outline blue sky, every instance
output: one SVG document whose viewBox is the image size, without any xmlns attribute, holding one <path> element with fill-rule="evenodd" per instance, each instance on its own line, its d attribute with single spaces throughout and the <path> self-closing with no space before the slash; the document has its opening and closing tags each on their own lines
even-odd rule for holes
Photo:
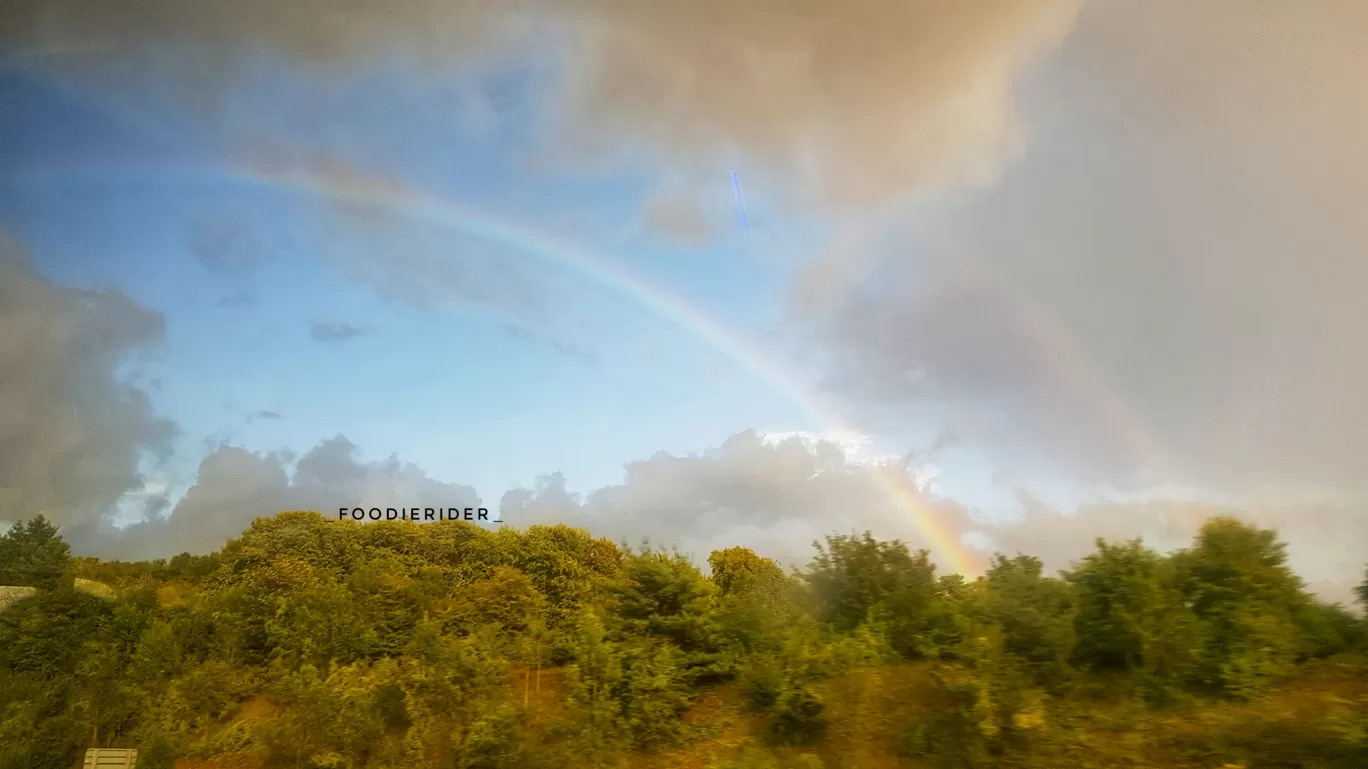
<svg viewBox="0 0 1368 769">
<path fill-rule="evenodd" d="M 517 486 L 519 512 L 708 546 L 702 535 L 806 544 L 832 528 L 862 528 L 928 545 L 931 514 L 953 537 L 1073 557 L 1099 533 L 1181 538 L 1214 505 L 1237 504 L 1264 522 L 1301 528 L 1309 563 L 1360 563 L 1312 524 L 1363 520 L 1368 426 L 1365 267 L 1368 105 L 1349 73 L 1363 72 L 1368 5 L 1329 0 L 1291 4 L 1168 0 L 775 4 L 701 0 L 639 8 L 591 0 L 520 4 L 354 2 L 234 7 L 163 0 L 108 0 L 96 5 L 0 5 L 9 53 L 0 62 L 0 233 L 0 278 L 25 289 L 0 295 L 0 366 L 17 373 L 0 395 L 0 523 L 47 509 L 68 529 L 165 513 L 166 547 L 216 547 L 258 513 L 359 495 L 465 499 L 472 485 L 489 505 Z M 869 462 L 907 457 L 921 511 L 896 504 Z M 784 434 L 846 441 L 842 463 L 818 446 L 776 443 Z M 729 170 L 742 175 L 752 230 L 738 226 Z M 826 416 L 813 415 L 808 395 L 827 400 Z"/>
<path fill-rule="evenodd" d="M 620 480 L 622 463 L 658 452 L 697 453 L 740 430 L 819 431 L 807 415 L 681 327 L 655 315 L 649 307 L 530 254 L 505 249 L 496 255 L 541 278 L 548 318 L 526 336 L 509 333 L 510 314 L 495 305 L 431 309 L 413 306 L 336 270 L 340 252 L 384 266 L 384 249 L 480 248 L 465 235 L 418 221 L 387 222 L 384 236 L 357 241 L 324 199 L 192 171 L 232 163 L 214 146 L 221 138 L 197 116 L 174 111 L 132 113 L 137 88 L 89 90 L 10 68 L 2 84 L 24 107 L 6 126 L 0 167 L 17 170 L 0 189 L 0 214 L 44 276 L 59 284 L 117 288 L 167 317 L 167 346 L 150 359 L 127 367 L 145 382 L 158 381 L 152 396 L 158 411 L 175 419 L 184 431 L 167 477 L 188 485 L 206 441 L 226 441 L 255 450 L 305 451 L 322 439 L 342 432 L 373 459 L 396 454 L 438 476 L 475 485 L 488 500 L 547 471 L 565 472 L 576 488 L 588 490 Z M 722 218 L 718 227 L 736 229 L 704 249 L 654 243 L 638 229 L 639 211 L 648 180 L 611 178 L 567 181 L 522 170 L 516 130 L 494 141 L 453 131 L 451 121 L 425 120 L 421 109 L 386 121 L 385 104 L 404 101 L 402 69 L 340 91 L 379 97 L 376 111 L 340 111 L 353 135 L 346 149 L 383 157 L 386 171 L 442 195 L 488 208 L 535 229 L 555 229 L 565 211 L 575 216 L 578 244 L 743 333 L 759 334 L 772 326 L 780 310 L 785 265 L 761 257 L 759 235 L 739 231 L 734 218 Z M 263 76 L 234 83 L 227 110 L 273 122 L 272 131 L 301 137 L 338 116 L 278 113 L 282 89 Z M 195 234 L 223 229 L 250 266 L 240 275 L 216 274 L 195 257 Z M 314 321 L 347 324 L 363 331 L 349 342 L 319 343 L 309 336 Z M 562 351 L 538 337 L 571 328 L 576 352 Z M 716 196 L 730 205 L 728 169 L 718 168 Z M 492 93 L 516 121 L 518 89 L 502 94 Z M 251 307 L 218 306 L 240 290 L 253 296 Z M 244 420 L 264 409 L 283 418 Z M 145 126 L 178 126 L 176 132 L 139 130 Z"/>
</svg>

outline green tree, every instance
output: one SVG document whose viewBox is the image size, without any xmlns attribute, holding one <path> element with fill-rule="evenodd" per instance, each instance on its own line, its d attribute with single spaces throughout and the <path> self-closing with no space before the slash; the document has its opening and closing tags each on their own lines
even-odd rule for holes
<svg viewBox="0 0 1368 769">
<path fill-rule="evenodd" d="M 726 674 L 725 662 L 721 654 L 721 635 L 713 614 L 717 589 L 688 559 L 677 553 L 665 553 L 647 548 L 637 553 L 627 553 L 623 560 L 623 576 L 612 591 L 621 625 L 615 636 L 645 634 L 669 640 L 684 653 L 682 663 L 696 676 L 707 678 Z"/>
<path fill-rule="evenodd" d="M 489 577 L 459 589 L 457 611 L 471 627 L 490 627 L 496 630 L 500 638 L 509 643 L 530 629 L 546 612 L 546 600 L 528 575 L 517 569 L 506 566 L 497 566 Z"/>
<path fill-rule="evenodd" d="M 774 706 L 774 716 L 768 725 L 768 738 L 777 745 L 790 746 L 804 745 L 813 742 L 825 732 L 829 724 L 822 714 L 826 706 L 817 695 L 805 686 L 788 686 L 780 694 Z"/>
<path fill-rule="evenodd" d="M 1237 607 L 1255 604 L 1286 611 L 1304 601 L 1303 583 L 1287 564 L 1285 544 L 1278 540 L 1276 531 L 1260 529 L 1233 518 L 1219 517 L 1210 520 L 1203 525 L 1192 547 L 1174 555 L 1178 585 L 1198 616 L 1218 616 Z"/>
<path fill-rule="evenodd" d="M 593 611 L 584 611 L 576 625 L 573 643 L 574 663 L 569 669 L 567 698 L 573 709 L 572 721 L 575 728 L 575 749 L 585 758 L 598 767 L 610 761 L 619 751 L 624 740 L 624 727 L 620 719 L 621 707 L 615 693 L 623 675 L 620 657 L 600 618 Z"/>
<path fill-rule="evenodd" d="M 682 654 L 670 644 L 651 643 L 639 641 L 619 646 L 622 674 L 613 692 L 619 704 L 619 712 L 635 746 L 647 750 L 659 750 L 678 744 L 686 734 L 682 717 L 691 701 L 688 677 L 682 662 Z"/>
<path fill-rule="evenodd" d="M 443 634 L 436 622 L 422 620 L 406 648 L 402 661 L 407 717 L 413 721 L 415 737 L 428 750 L 443 754 L 459 750 L 471 736 L 481 713 L 509 694 L 508 663 L 491 652 L 496 648 L 491 635 L 458 637 Z"/>
<path fill-rule="evenodd" d="M 708 562 L 711 572 L 711 579 L 725 597 L 749 592 L 774 593 L 785 581 L 784 571 L 772 560 L 760 557 L 751 550 L 743 547 L 734 547 L 715 551 L 709 555 Z"/>
<path fill-rule="evenodd" d="M 1059 684 L 1068 679 L 1068 660 L 1076 641 L 1074 622 L 1075 611 L 1073 590 L 1067 582 L 1043 576 L 1043 564 L 1038 558 L 1022 555 L 1011 558 L 998 554 L 984 578 L 985 587 L 980 605 L 981 617 L 1002 629 L 1004 652 L 1018 658 L 1033 668 L 1040 679 Z"/>
<path fill-rule="evenodd" d="M 330 581 L 307 587 L 300 591 L 277 597 L 275 601 L 275 611 L 265 619 L 265 633 L 275 656 L 287 658 L 293 665 L 308 663 L 324 671 L 332 663 L 347 664 L 363 657 L 376 644 L 373 629 L 359 614 L 360 602 L 345 585 Z"/>
<path fill-rule="evenodd" d="M 1300 650 L 1306 647 L 1305 633 L 1294 621 L 1311 599 L 1304 592 L 1302 582 L 1287 565 L 1285 547 L 1274 531 L 1259 529 L 1232 518 L 1215 518 L 1204 524 L 1191 548 L 1173 555 L 1176 585 L 1195 615 L 1206 625 L 1206 647 L 1204 651 L 1204 676 L 1207 682 L 1235 696 L 1250 697 L 1288 673 Z"/>
<path fill-rule="evenodd" d="M 1187 606 L 1183 594 L 1176 585 L 1173 563 L 1146 547 L 1138 539 L 1120 543 L 1097 541 L 1095 550 L 1064 575 L 1074 587 L 1077 602 L 1075 659 L 1081 665 L 1096 670 L 1119 670 L 1133 673 L 1147 697 L 1158 703 L 1176 696 L 1195 673 L 1205 645 L 1206 624 Z"/>
<path fill-rule="evenodd" d="M 58 529 L 43 516 L 39 515 L 27 522 L 19 521 L 0 537 L 0 584 L 37 587 L 51 589 L 59 584 L 64 574 L 69 558 L 69 545 L 59 537 Z"/>
<path fill-rule="evenodd" d="M 850 632 L 866 620 L 878 619 L 889 635 L 890 641 L 900 654 L 910 657 L 918 655 L 918 640 L 928 629 L 937 593 L 935 569 L 926 550 L 912 554 L 901 541 L 879 542 L 867 532 L 860 536 L 827 537 L 825 546 L 817 544 L 818 553 L 803 575 L 819 603 L 823 619 L 839 632 Z"/>
</svg>

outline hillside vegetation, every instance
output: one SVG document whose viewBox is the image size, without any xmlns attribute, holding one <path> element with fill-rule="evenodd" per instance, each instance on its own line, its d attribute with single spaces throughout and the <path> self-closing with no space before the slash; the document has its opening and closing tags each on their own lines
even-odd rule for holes
<svg viewBox="0 0 1368 769">
<path fill-rule="evenodd" d="M 926 553 L 865 535 L 828 537 L 805 568 L 793 575 L 742 547 L 711 553 L 709 575 L 677 553 L 625 548 L 568 527 L 485 530 L 469 523 L 351 523 L 293 511 L 260 520 L 217 553 L 135 564 L 70 558 L 57 530 L 39 518 L 0 536 L 0 584 L 38 587 L 0 613 L 0 769 L 70 769 L 87 746 L 138 747 L 141 769 L 525 769 L 616 767 L 727 769 L 926 767 L 1344 769 L 1368 768 L 1368 669 L 1362 661 L 1366 629 L 1358 614 L 1314 600 L 1287 566 L 1277 536 L 1231 519 L 1211 519 L 1188 549 L 1162 556 L 1135 542 L 1104 542 L 1067 572 L 1051 577 L 1031 555 L 998 556 L 984 578 L 938 576 Z"/>
</svg>

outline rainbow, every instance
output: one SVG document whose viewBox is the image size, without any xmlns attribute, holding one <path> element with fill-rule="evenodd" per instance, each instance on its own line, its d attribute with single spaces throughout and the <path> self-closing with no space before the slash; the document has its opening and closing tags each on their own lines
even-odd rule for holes
<svg viewBox="0 0 1368 769">
<path fill-rule="evenodd" d="M 819 396 L 798 385 L 799 379 L 742 342 L 737 336 L 678 297 L 639 278 L 577 245 L 468 205 L 334 167 L 322 171 L 282 169 L 279 164 L 251 163 L 237 167 L 195 166 L 138 167 L 144 177 L 150 169 L 169 176 L 186 175 L 193 179 L 207 175 L 232 182 L 318 196 L 341 202 L 392 210 L 405 216 L 450 229 L 554 263 L 631 302 L 688 333 L 745 370 L 751 376 L 805 414 L 825 435 L 857 434 L 834 409 Z M 884 462 L 869 468 L 874 482 L 897 514 L 912 522 L 944 564 L 959 574 L 975 574 L 978 560 L 938 518 L 902 467 Z M 46 176 L 55 169 L 46 166 L 38 175 Z M 84 165 L 76 171 L 88 173 L 96 169 Z"/>
<path fill-rule="evenodd" d="M 839 435 L 856 433 L 822 398 L 797 384 L 799 379 L 748 346 L 721 325 L 676 296 L 637 277 L 581 247 L 448 198 L 441 198 L 352 174 L 324 177 L 312 173 L 248 168 L 224 172 L 226 176 L 239 181 L 298 191 L 353 203 L 385 208 L 556 263 L 635 303 L 707 344 L 807 415 L 825 433 Z M 934 550 L 956 574 L 975 574 L 977 559 L 937 517 L 902 468 L 884 463 L 871 468 L 873 481 L 898 513 L 914 523 Z"/>
<path fill-rule="evenodd" d="M 337 166 L 303 170 L 278 158 L 264 157 L 234 168 L 193 163 L 157 169 L 203 175 L 394 210 L 556 263 L 635 303 L 700 339 L 799 409 L 828 435 L 854 434 L 835 409 L 798 383 L 802 381 L 746 345 L 733 333 L 676 296 L 638 278 L 581 247 L 467 205 L 359 174 Z M 1088 405 L 1104 424 L 1121 436 L 1137 460 L 1150 462 L 1166 477 L 1175 465 L 1157 438 L 1047 308 L 1002 284 L 974 255 L 960 253 L 958 263 L 966 268 L 968 280 L 989 292 L 1011 312 L 1017 333 L 1046 359 L 1051 371 L 1072 395 Z M 911 521 L 950 568 L 966 576 L 978 572 L 979 555 L 968 550 L 940 520 L 902 466 L 884 462 L 871 468 L 875 484 L 897 512 Z M 160 125 L 87 92 L 43 77 L 46 86 L 54 87 L 83 102 L 97 102 L 97 108 L 144 134 L 167 137 Z M 147 172 L 146 166 L 123 170 Z"/>
</svg>

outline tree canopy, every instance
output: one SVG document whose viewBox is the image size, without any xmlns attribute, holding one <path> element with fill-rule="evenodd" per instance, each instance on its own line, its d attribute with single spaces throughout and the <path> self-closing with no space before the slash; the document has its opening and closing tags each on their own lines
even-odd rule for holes
<svg viewBox="0 0 1368 769">
<path fill-rule="evenodd" d="M 86 746 L 139 747 L 141 769 L 181 767 L 552 768 L 692 765 L 718 767 L 1212 767 L 1363 767 L 1368 761 L 1368 684 L 1362 617 L 1308 595 L 1275 534 L 1229 518 L 1209 521 L 1187 549 L 1164 555 L 1136 541 L 1106 542 L 1056 576 L 1032 555 L 997 555 L 981 578 L 939 574 L 928 553 L 866 534 L 828 537 L 807 565 L 791 574 L 746 547 L 713 551 L 705 572 L 679 552 L 622 547 L 567 526 L 485 530 L 468 523 L 334 522 L 307 511 L 262 518 L 216 553 L 131 564 L 70 557 L 58 531 L 42 518 L 16 525 L 0 539 L 0 570 L 10 582 L 39 590 L 0 613 L 0 769 L 67 769 Z M 112 588 L 107 598 L 73 589 L 74 579 L 99 580 Z M 1296 708 L 1285 705 L 1283 692 L 1299 692 Z"/>
</svg>

